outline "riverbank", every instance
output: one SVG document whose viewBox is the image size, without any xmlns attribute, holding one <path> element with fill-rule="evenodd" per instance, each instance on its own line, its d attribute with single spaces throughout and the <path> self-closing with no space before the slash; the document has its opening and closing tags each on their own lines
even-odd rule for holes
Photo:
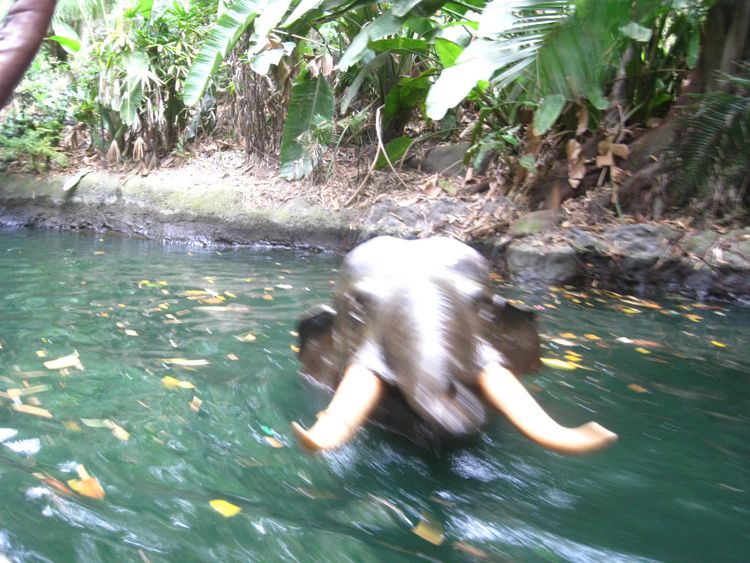
<svg viewBox="0 0 750 563">
<path fill-rule="evenodd" d="M 559 215 L 545 211 L 522 215 L 508 199 L 490 194 L 459 194 L 443 188 L 432 189 L 423 175 L 421 189 L 408 190 L 399 185 L 368 196 L 350 208 L 314 187 L 290 184 L 270 176 L 260 179 L 196 163 L 191 167 L 158 170 L 143 177 L 96 170 L 86 174 L 71 188 L 71 175 L 40 176 L 17 174 L 0 176 L 0 222 L 1 226 L 103 231 L 164 241 L 203 245 L 274 245 L 345 253 L 359 243 L 380 233 L 412 238 L 443 234 L 466 240 L 482 250 L 501 275 L 521 284 L 571 285 L 647 295 L 670 293 L 694 298 L 750 302 L 750 229 L 696 231 L 679 222 L 645 223 L 610 220 L 594 226 L 576 218 L 575 209 L 563 207 Z"/>
</svg>

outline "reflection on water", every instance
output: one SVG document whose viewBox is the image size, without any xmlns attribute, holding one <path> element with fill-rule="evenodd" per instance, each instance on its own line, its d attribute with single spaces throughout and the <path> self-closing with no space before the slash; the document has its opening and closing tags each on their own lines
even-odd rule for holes
<svg viewBox="0 0 750 563">
<path fill-rule="evenodd" d="M 412 560 L 741 561 L 750 553 L 750 363 L 745 356 L 750 335 L 748 310 L 678 301 L 651 303 L 594 292 L 505 290 L 540 311 L 546 357 L 558 362 L 526 382 L 554 417 L 571 426 L 594 418 L 620 434 L 620 442 L 608 451 L 585 458 L 562 457 L 529 443 L 498 416 L 476 440 L 428 452 L 374 426 L 366 426 L 352 443 L 334 453 L 316 458 L 303 455 L 292 440 L 289 424 L 294 419 L 309 421 L 327 402 L 326 394 L 297 377 L 293 333 L 296 317 L 311 305 L 330 298 L 337 261 L 330 257 L 274 250 L 200 250 L 115 238 L 32 232 L 0 233 L 0 472 L 0 557 L 23 561 L 184 561 L 201 560 L 408 561 Z M 71 481 L 86 482 L 80 466 L 103 486 L 105 497 L 99 500 L 71 490 Z M 47 369 L 43 363 L 75 352 L 84 368 Z M 227 518 L 209 504 L 219 499 L 241 510 Z"/>
</svg>

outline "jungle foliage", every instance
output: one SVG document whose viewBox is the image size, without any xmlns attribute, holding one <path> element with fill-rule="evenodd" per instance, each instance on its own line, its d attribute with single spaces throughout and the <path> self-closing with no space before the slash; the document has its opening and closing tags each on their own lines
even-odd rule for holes
<svg viewBox="0 0 750 563">
<path fill-rule="evenodd" d="M 557 147 L 567 165 L 568 185 L 578 189 L 589 172 L 616 187 L 628 181 L 627 145 L 660 123 L 676 124 L 658 154 L 652 154 L 676 180 L 667 189 L 671 202 L 707 197 L 733 205 L 747 205 L 748 160 L 733 158 L 750 140 L 747 121 L 748 94 L 747 73 L 750 44 L 740 32 L 750 20 L 746 3 L 730 0 L 472 0 L 397 0 L 388 3 L 363 0 L 185 0 L 137 0 L 133 5 L 103 0 L 65 0 L 60 6 L 44 57 L 69 80 L 69 113 L 52 121 L 84 123 L 90 132 L 93 148 L 115 159 L 131 158 L 153 167 L 163 155 L 183 146 L 215 122 L 217 111 L 225 111 L 247 151 L 279 158 L 280 175 L 292 180 L 307 176 L 343 144 L 373 144 L 381 153 L 377 166 L 396 161 L 426 140 L 470 139 L 468 165 L 493 153 L 511 173 L 510 189 L 521 193 L 546 171 L 540 147 Z M 600 142 L 596 165 L 583 157 L 586 141 Z M 17 120 L 21 110 L 17 102 L 6 119 Z"/>
</svg>

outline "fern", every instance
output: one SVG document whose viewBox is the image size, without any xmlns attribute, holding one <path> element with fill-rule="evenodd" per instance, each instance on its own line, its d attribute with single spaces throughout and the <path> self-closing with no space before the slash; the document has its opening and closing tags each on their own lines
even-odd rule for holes
<svg viewBox="0 0 750 563">
<path fill-rule="evenodd" d="M 739 88 L 739 93 L 731 93 L 723 91 L 707 93 L 698 97 L 698 108 L 686 118 L 683 130 L 672 149 L 671 165 L 676 172 L 675 192 L 678 197 L 685 198 L 695 195 L 705 196 L 713 192 L 714 200 L 720 197 L 719 191 L 725 188 L 739 190 L 750 175 L 750 97 L 746 88 L 750 83 L 747 79 L 735 76 L 725 76 L 726 82 Z"/>
</svg>

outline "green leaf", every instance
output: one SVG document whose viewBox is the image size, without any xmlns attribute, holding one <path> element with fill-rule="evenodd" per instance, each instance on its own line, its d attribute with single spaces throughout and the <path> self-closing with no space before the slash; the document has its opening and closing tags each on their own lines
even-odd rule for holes
<svg viewBox="0 0 750 563">
<path fill-rule="evenodd" d="M 618 29 L 626 36 L 638 42 L 645 42 L 649 41 L 652 35 L 652 30 L 638 24 L 638 23 L 632 21 Z"/>
<path fill-rule="evenodd" d="M 59 43 L 65 51 L 72 54 L 80 51 L 81 45 L 81 41 L 77 31 L 68 24 L 62 21 L 53 21 L 52 26 L 54 34 L 48 38 Z"/>
<path fill-rule="evenodd" d="M 63 48 L 66 52 L 71 53 L 75 53 L 79 52 L 81 46 L 80 41 L 72 38 L 56 35 L 54 35 L 47 38 L 50 40 L 58 42 Z"/>
<path fill-rule="evenodd" d="M 391 9 L 394 14 L 399 17 L 404 16 L 413 8 L 417 5 L 421 3 L 422 0 L 396 0 L 391 3 Z"/>
<path fill-rule="evenodd" d="M 267 75 L 271 66 L 277 65 L 284 56 L 290 54 L 297 45 L 293 42 L 284 42 L 281 48 L 274 49 L 270 49 L 254 55 L 250 59 L 250 65 L 253 71 L 261 75 Z"/>
<path fill-rule="evenodd" d="M 385 100 L 385 106 L 383 112 L 383 125 L 386 126 L 392 121 L 397 114 L 410 111 L 414 108 L 423 104 L 425 100 L 431 84 L 431 78 L 435 73 L 435 69 L 428 69 L 416 78 L 406 77 L 400 80 L 388 93 Z"/>
<path fill-rule="evenodd" d="M 210 79 L 225 57 L 235 44 L 239 38 L 252 23 L 258 14 L 266 8 L 271 0 L 235 0 L 231 5 L 218 19 L 206 37 L 188 72 L 184 85 L 183 96 L 184 103 L 189 106 L 195 105 L 201 98 Z"/>
<path fill-rule="evenodd" d="M 138 109 L 143 99 L 143 91 L 140 85 L 137 83 L 123 95 L 119 110 L 122 120 L 128 127 L 132 127 L 138 120 Z"/>
<path fill-rule="evenodd" d="M 334 101 L 332 92 L 328 82 L 322 75 L 310 80 L 305 72 L 297 80 L 292 90 L 291 98 L 282 136 L 280 156 L 280 176 L 290 180 L 302 178 L 313 170 L 318 161 L 319 157 L 310 153 L 300 140 L 306 134 L 312 136 L 314 119 L 333 120 L 334 110 Z"/>
<path fill-rule="evenodd" d="M 434 41 L 434 49 L 443 67 L 446 68 L 453 66 L 456 62 L 457 59 L 464 49 L 459 45 L 449 40 L 442 38 L 436 38 Z"/>
<path fill-rule="evenodd" d="M 542 102 L 539 108 L 534 115 L 533 124 L 533 130 L 535 135 L 542 135 L 548 131 L 554 124 L 560 115 L 565 105 L 566 101 L 565 97 L 560 94 L 554 94 L 545 97 Z"/>
<path fill-rule="evenodd" d="M 150 17 L 152 12 L 153 0 L 139 0 L 136 8 L 138 12 L 142 15 L 144 19 L 148 20 Z"/>
<path fill-rule="evenodd" d="M 536 163 L 534 156 L 527 153 L 518 159 L 518 164 L 530 172 L 535 173 L 537 172 Z"/>
<path fill-rule="evenodd" d="M 385 151 L 391 163 L 395 166 L 397 163 L 404 155 L 412 143 L 412 139 L 406 136 L 401 136 L 390 141 L 385 147 Z M 388 167 L 388 162 L 385 157 L 381 152 L 376 162 L 375 167 L 377 169 L 382 169 Z"/>
<path fill-rule="evenodd" d="M 282 0 L 268 3 L 263 11 L 258 16 L 254 23 L 254 31 L 251 42 L 256 44 L 249 49 L 253 54 L 257 48 L 260 41 L 266 38 L 273 28 L 277 26 L 282 18 L 286 13 L 288 8 L 292 0 Z"/>
<path fill-rule="evenodd" d="M 318 8 L 323 2 L 323 0 L 302 0 L 295 8 L 283 23 L 281 26 L 285 28 L 290 26 L 310 11 Z"/>
<path fill-rule="evenodd" d="M 686 62 L 689 69 L 694 69 L 698 63 L 700 51 L 700 41 L 701 39 L 699 30 L 694 30 L 691 34 L 688 42 Z"/>
<path fill-rule="evenodd" d="M 389 53 L 385 52 L 386 53 L 381 53 L 364 65 L 353 81 L 348 87 L 344 96 L 341 102 L 341 113 L 344 114 L 347 112 L 349 106 L 356 96 L 365 78 L 385 63 L 389 56 Z"/>
<path fill-rule="evenodd" d="M 541 38 L 540 35 L 507 39 L 501 42 L 483 39 L 479 39 L 470 44 L 456 59 L 456 64 L 445 69 L 430 90 L 426 102 L 428 117 L 435 120 L 441 119 L 449 109 L 459 104 L 471 91 L 478 82 L 491 79 L 497 70 L 506 69 L 493 79 L 500 87 L 520 74 L 524 67 L 534 62 Z"/>
<path fill-rule="evenodd" d="M 370 41 L 374 41 L 381 38 L 398 33 L 401 29 L 402 19 L 397 17 L 390 12 L 386 12 L 371 22 L 364 26 L 360 32 L 356 35 L 342 57 L 338 65 L 340 70 L 344 71 L 360 60 L 368 47 Z"/>
<path fill-rule="evenodd" d="M 411 53 L 426 53 L 428 46 L 428 41 L 421 39 L 417 39 L 402 37 L 378 40 L 370 42 L 369 48 L 378 53 L 386 51 L 401 51 Z"/>
<path fill-rule="evenodd" d="M 586 91 L 586 96 L 595 108 L 601 111 L 606 110 L 609 106 L 609 101 L 604 95 L 601 88 L 598 84 L 591 84 Z"/>
</svg>

